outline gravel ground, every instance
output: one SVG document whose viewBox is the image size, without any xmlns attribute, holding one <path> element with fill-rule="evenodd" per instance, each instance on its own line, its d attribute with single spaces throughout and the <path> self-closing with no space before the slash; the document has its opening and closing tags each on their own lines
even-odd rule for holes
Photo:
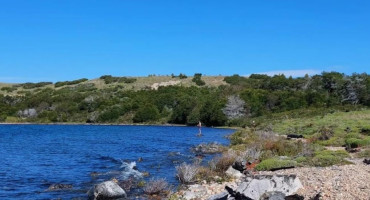
<svg viewBox="0 0 370 200">
<path fill-rule="evenodd" d="M 296 174 L 302 183 L 304 189 L 300 189 L 297 193 L 304 196 L 307 199 L 314 196 L 320 192 L 322 196 L 322 199 L 330 199 L 337 200 L 341 199 L 366 200 L 370 200 L 370 165 L 366 165 L 362 163 L 362 159 L 349 160 L 355 164 L 351 165 L 338 166 L 324 167 L 318 167 L 296 168 L 271 172 L 259 172 L 259 174 L 282 174 L 280 175 Z"/>
<path fill-rule="evenodd" d="M 362 159 L 358 159 L 354 160 L 349 160 L 355 164 L 349 165 L 325 167 L 312 167 L 296 168 L 276 171 L 274 172 L 258 172 L 255 174 L 266 174 L 273 175 L 271 174 L 287 175 L 294 174 L 298 176 L 303 186 L 297 193 L 308 199 L 314 196 L 318 193 L 321 193 L 322 199 L 327 200 L 370 200 L 370 165 L 366 165 L 362 163 Z M 225 185 L 229 185 L 234 188 L 237 182 L 228 182 L 230 183 L 216 184 L 217 183 L 209 184 L 205 184 L 193 185 L 188 188 L 188 190 L 178 192 L 179 195 L 188 199 L 206 200 L 212 195 L 223 192 Z"/>
</svg>

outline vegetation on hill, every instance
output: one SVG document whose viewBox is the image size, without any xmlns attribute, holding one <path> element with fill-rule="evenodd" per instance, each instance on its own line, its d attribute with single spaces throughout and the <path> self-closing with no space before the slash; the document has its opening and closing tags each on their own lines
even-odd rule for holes
<svg viewBox="0 0 370 200">
<path fill-rule="evenodd" d="M 324 166 L 348 164 L 347 158 L 351 156 L 344 148 L 350 152 L 355 151 L 357 157 L 369 157 L 370 148 L 370 76 L 366 74 L 354 74 L 350 76 L 335 72 L 325 72 L 319 75 L 294 78 L 281 75 L 270 76 L 256 74 L 246 77 L 236 75 L 225 77 L 209 77 L 196 74 L 191 78 L 183 74 L 161 77 L 156 76 L 131 78 L 106 75 L 94 80 L 81 79 L 73 81 L 58 82 L 54 85 L 48 82 L 5 85 L 0 89 L 0 122 L 26 122 L 57 123 L 61 122 L 78 123 L 122 123 L 175 124 L 196 125 L 200 121 L 207 126 L 231 126 L 238 127 L 237 131 L 230 136 L 230 148 L 209 162 L 207 166 L 184 164 L 177 168 L 177 175 L 183 183 L 191 183 L 204 180 L 221 181 L 230 180 L 226 172 L 229 167 L 237 162 L 248 162 L 249 167 L 256 170 L 274 170 L 302 166 Z M 157 83 L 171 83 L 172 81 L 180 84 L 161 86 Z M 287 139 L 288 134 L 299 136 L 299 139 Z M 191 176 L 182 176 L 191 172 Z M 155 82 L 158 87 L 152 87 Z"/>
<path fill-rule="evenodd" d="M 370 106 L 370 76 L 366 74 L 354 74 L 350 76 L 335 72 L 325 72 L 319 75 L 295 78 L 278 75 L 272 77 L 265 75 L 252 74 L 249 78 L 236 75 L 224 77 L 224 84 L 219 84 L 216 88 L 209 79 L 201 74 L 196 74 L 190 79 L 197 86 L 173 86 L 161 87 L 157 90 L 150 89 L 150 85 L 139 90 L 131 90 L 126 88 L 130 86 L 134 87 L 137 81 L 143 82 L 143 79 L 152 79 L 156 77 L 140 78 L 116 77 L 108 75 L 103 76 L 97 80 L 91 81 L 81 79 L 73 81 L 57 82 L 54 87 L 48 82 L 19 84 L 11 86 L 2 87 L 0 98 L 0 120 L 7 122 L 77 122 L 82 123 L 86 122 L 93 123 L 171 123 L 193 125 L 201 121 L 208 126 L 222 126 L 226 125 L 239 126 L 250 125 L 251 120 L 286 112 L 297 110 L 306 110 L 349 106 L 351 110 L 362 106 Z M 245 102 L 241 107 L 243 116 L 232 120 L 223 109 L 228 103 L 228 97 L 237 95 L 241 101 Z M 35 109 L 37 114 L 31 117 L 20 116 L 18 113 L 27 109 Z M 183 74 L 167 78 L 186 81 L 189 79 Z M 33 88 L 31 90 L 18 90 L 14 93 L 13 87 Z M 98 87 L 98 81 L 103 80 L 107 87 Z M 349 140 L 348 142 L 362 145 L 360 141 Z"/>
<path fill-rule="evenodd" d="M 73 85 L 88 81 L 88 79 L 84 78 L 76 80 L 72 81 L 68 81 L 58 82 L 55 83 L 55 87 L 61 87 L 67 85 Z"/>
</svg>

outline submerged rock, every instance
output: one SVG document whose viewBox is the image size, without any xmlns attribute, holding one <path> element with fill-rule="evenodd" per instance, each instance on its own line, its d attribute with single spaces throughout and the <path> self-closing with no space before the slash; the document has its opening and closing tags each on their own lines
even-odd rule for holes
<svg viewBox="0 0 370 200">
<path fill-rule="evenodd" d="M 74 187 L 70 184 L 62 184 L 58 183 L 60 184 L 54 184 L 50 185 L 48 189 L 46 190 L 50 191 L 63 190 L 69 189 L 71 189 Z"/>
<path fill-rule="evenodd" d="M 102 183 L 101 183 L 94 186 L 88 191 L 88 198 L 92 200 L 100 200 L 111 199 L 126 198 L 127 196 L 126 192 L 116 183 L 113 181 L 107 181 Z"/>
<path fill-rule="evenodd" d="M 370 164 L 370 159 L 364 159 L 363 162 L 364 163 L 368 165 Z"/>
<path fill-rule="evenodd" d="M 213 154 L 222 152 L 225 148 L 223 145 L 219 144 L 214 142 L 215 143 L 209 143 L 207 144 L 203 143 L 196 146 L 191 149 L 194 153 L 199 154 Z"/>
</svg>

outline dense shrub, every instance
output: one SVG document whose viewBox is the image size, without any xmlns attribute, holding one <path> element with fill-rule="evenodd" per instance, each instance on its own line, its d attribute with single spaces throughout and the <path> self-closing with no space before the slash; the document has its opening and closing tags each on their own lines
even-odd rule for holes
<svg viewBox="0 0 370 200">
<path fill-rule="evenodd" d="M 12 92 L 18 89 L 16 88 L 18 87 L 3 87 L 2 86 L 1 91 Z"/>
<path fill-rule="evenodd" d="M 237 75 L 224 78 L 229 84 L 218 87 L 193 87 L 174 86 L 162 87 L 157 90 L 141 90 L 137 91 L 131 90 L 121 84 L 116 84 L 114 88 L 109 86 L 97 87 L 92 83 L 75 84 L 86 79 L 64 82 L 58 82 L 56 86 L 72 84 L 68 87 L 61 87 L 56 90 L 51 87 L 47 87 L 51 82 L 27 83 L 11 86 L 18 89 L 16 95 L 9 95 L 0 97 L 0 114 L 6 117 L 15 117 L 17 111 L 29 108 L 38 108 L 42 102 L 46 102 L 50 107 L 45 110 L 54 111 L 49 118 L 47 113 L 31 120 L 35 122 L 57 121 L 86 122 L 97 122 L 98 114 L 101 114 L 100 122 L 122 122 L 131 123 L 136 114 L 135 121 L 142 122 L 147 120 L 153 123 L 170 123 L 194 125 L 200 121 L 207 126 L 218 126 L 233 125 L 247 127 L 257 127 L 261 124 L 267 124 L 266 121 L 296 118 L 300 118 L 304 116 L 324 116 L 329 113 L 339 110 L 348 110 L 359 109 L 363 106 L 370 106 L 370 77 L 367 73 L 362 74 L 344 75 L 330 72 L 319 75 L 296 78 L 286 77 L 281 75 L 272 77 L 254 74 L 249 77 L 244 77 Z M 230 95 L 238 95 L 245 101 L 244 110 L 247 117 L 234 121 L 226 118 L 222 111 Z M 321 139 L 315 143 L 340 146 L 345 144 L 345 140 L 351 138 L 345 134 L 337 134 L 337 127 L 334 127 L 335 135 L 323 133 Z M 351 126 L 352 130 L 348 134 L 355 132 L 361 135 L 359 139 L 364 140 L 369 133 L 369 129 L 365 123 L 357 126 Z M 295 133 L 319 136 L 318 128 L 315 124 L 312 128 L 298 127 L 290 132 Z M 109 83 L 118 82 L 131 83 L 136 79 L 121 77 L 101 76 L 102 81 Z M 159 117 L 154 110 L 154 117 L 145 118 L 142 110 L 147 104 L 154 105 L 158 111 Z M 241 137 L 234 137 L 232 143 L 247 144 L 249 139 Z M 110 109 L 114 107 L 119 108 L 123 105 L 130 105 L 129 111 L 119 112 Z M 93 102 L 84 102 L 88 96 L 96 97 Z M 194 80 L 202 80 L 202 74 L 195 74 Z M 272 156 L 277 152 L 284 152 L 271 150 Z M 34 90 L 23 90 L 22 86 Z M 252 123 L 253 119 L 257 123 Z"/>
<path fill-rule="evenodd" d="M 116 120 L 120 117 L 122 113 L 119 107 L 113 107 L 115 108 L 111 108 L 105 111 L 100 114 L 97 121 L 100 122 L 111 122 Z"/>
<path fill-rule="evenodd" d="M 81 83 L 86 81 L 89 79 L 83 78 L 81 79 L 70 81 L 57 82 L 55 83 L 55 87 L 61 87 L 67 85 L 72 85 Z"/>
<path fill-rule="evenodd" d="M 313 166 L 319 166 L 323 167 L 328 166 L 339 164 L 342 164 L 349 163 L 344 159 L 350 156 L 349 155 L 346 151 L 342 150 L 335 151 L 325 150 L 323 151 L 321 151 L 315 152 L 315 156 L 311 159 L 313 160 L 311 161 Z"/>
<path fill-rule="evenodd" d="M 202 107 L 199 114 L 200 118 L 200 119 L 205 125 L 210 126 L 214 125 L 216 126 L 220 126 L 224 124 L 227 120 L 226 116 L 225 115 L 222 111 L 224 104 L 223 102 L 219 102 L 214 100 L 207 100 L 203 106 Z"/>
<path fill-rule="evenodd" d="M 18 84 L 18 86 L 23 87 L 25 89 L 30 89 L 37 88 L 52 84 L 52 82 L 40 82 L 36 83 L 28 83 Z"/>
<path fill-rule="evenodd" d="M 192 81 L 196 83 L 196 85 L 201 86 L 205 85 L 205 82 L 201 79 L 202 75 L 201 73 L 197 73 L 193 75 L 195 76 L 193 77 Z"/>
<path fill-rule="evenodd" d="M 283 160 L 275 158 L 270 158 L 272 159 L 267 159 L 262 161 L 262 162 L 257 165 L 255 169 L 259 171 L 267 171 L 282 168 L 294 167 L 298 164 L 294 161 L 290 160 Z"/>
<path fill-rule="evenodd" d="M 186 79 L 188 77 L 184 74 L 180 73 L 179 76 L 180 79 Z"/>
<path fill-rule="evenodd" d="M 105 76 L 101 76 L 100 79 L 104 80 L 105 84 L 116 83 L 114 82 L 125 83 L 133 83 L 137 80 L 134 78 L 120 77 L 116 77 L 109 75 L 103 75 Z"/>
<path fill-rule="evenodd" d="M 224 80 L 225 82 L 230 84 L 233 85 L 242 85 L 247 79 L 247 78 L 239 76 L 240 75 L 236 74 L 232 76 L 228 76 L 224 78 Z"/>
<path fill-rule="evenodd" d="M 184 74 L 181 73 L 177 76 L 176 76 L 173 74 L 171 74 L 172 79 L 173 78 L 177 78 L 177 77 L 181 79 L 185 79 L 188 77 Z"/>
<path fill-rule="evenodd" d="M 154 121 L 159 119 L 160 115 L 159 110 L 155 106 L 151 104 L 148 104 L 144 106 L 139 108 L 136 113 L 133 119 L 133 120 L 135 123 L 142 122 Z"/>
<path fill-rule="evenodd" d="M 349 138 L 345 140 L 346 145 L 351 148 L 357 148 L 357 147 L 370 145 L 370 136 L 368 136 L 362 139 L 356 138 Z"/>
</svg>

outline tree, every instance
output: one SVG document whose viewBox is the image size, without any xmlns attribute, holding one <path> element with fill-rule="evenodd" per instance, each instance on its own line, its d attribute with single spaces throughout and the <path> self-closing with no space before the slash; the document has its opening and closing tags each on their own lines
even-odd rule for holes
<svg viewBox="0 0 370 200">
<path fill-rule="evenodd" d="M 159 110 L 154 105 L 150 104 L 146 104 L 145 106 L 139 108 L 137 112 L 136 112 L 134 117 L 133 120 L 136 123 L 152 121 L 158 120 L 160 116 Z"/>
<path fill-rule="evenodd" d="M 205 85 L 205 82 L 201 79 L 202 75 L 201 73 L 195 73 L 193 79 L 191 80 L 197 84 L 195 85 L 201 86 Z"/>
</svg>

